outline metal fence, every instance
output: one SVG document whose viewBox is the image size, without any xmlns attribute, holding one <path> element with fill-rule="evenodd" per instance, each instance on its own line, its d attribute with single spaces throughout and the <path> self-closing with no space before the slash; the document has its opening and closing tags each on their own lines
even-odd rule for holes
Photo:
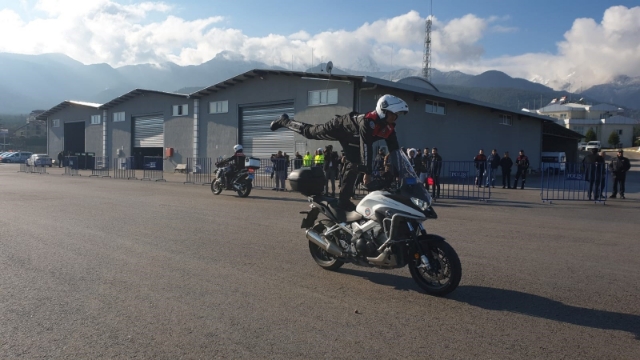
<svg viewBox="0 0 640 360">
<path fill-rule="evenodd" d="M 78 171 L 79 165 L 78 158 L 75 156 L 68 156 L 64 158 L 64 174 L 62 175 L 77 176 L 81 176 Z"/>
<path fill-rule="evenodd" d="M 541 198 L 543 202 L 549 201 L 550 202 L 560 200 L 587 201 L 591 201 L 605 204 L 607 197 L 609 172 L 606 164 L 602 163 L 591 164 L 573 163 L 542 163 L 541 180 Z"/>
<path fill-rule="evenodd" d="M 49 174 L 47 171 L 46 166 L 45 166 L 39 165 L 41 166 L 27 166 L 30 167 L 30 171 L 31 173 L 44 174 Z"/>
<path fill-rule="evenodd" d="M 109 157 L 95 157 L 94 164 L 91 177 L 110 177 L 110 166 Z"/>
<path fill-rule="evenodd" d="M 163 176 L 163 157 L 147 157 L 149 156 L 143 158 L 143 178 L 140 180 L 159 181 L 166 181 Z"/>
<path fill-rule="evenodd" d="M 29 166 L 25 163 L 19 163 L 20 167 L 18 172 L 21 173 L 19 172 L 29 173 L 31 171 Z"/>
<path fill-rule="evenodd" d="M 213 162 L 211 158 L 187 158 L 187 162 L 185 171 L 186 173 L 186 180 L 184 183 L 209 185 L 212 181 L 212 175 L 214 172 L 212 166 Z"/>
<path fill-rule="evenodd" d="M 113 159 L 113 179 L 136 179 L 136 173 L 135 162 L 134 157 L 127 157 L 125 158 L 117 158 Z"/>
</svg>

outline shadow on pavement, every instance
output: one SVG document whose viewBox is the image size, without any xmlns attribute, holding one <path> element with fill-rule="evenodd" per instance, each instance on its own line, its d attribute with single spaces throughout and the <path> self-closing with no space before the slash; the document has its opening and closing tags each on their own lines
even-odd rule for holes
<svg viewBox="0 0 640 360">
<path fill-rule="evenodd" d="M 396 274 L 372 272 L 348 268 L 342 268 L 337 272 L 344 274 L 355 276 L 365 279 L 377 284 L 392 287 L 397 290 L 410 291 L 420 291 L 419 287 L 411 277 L 406 277 L 395 275 Z"/>
<path fill-rule="evenodd" d="M 507 311 L 570 324 L 605 330 L 616 330 L 628 332 L 634 335 L 636 340 L 640 340 L 640 316 L 636 315 L 584 308 L 568 305 L 561 302 L 543 297 L 517 291 L 477 286 L 461 286 L 448 296 L 450 299 L 488 310 L 499 311 Z"/>
</svg>

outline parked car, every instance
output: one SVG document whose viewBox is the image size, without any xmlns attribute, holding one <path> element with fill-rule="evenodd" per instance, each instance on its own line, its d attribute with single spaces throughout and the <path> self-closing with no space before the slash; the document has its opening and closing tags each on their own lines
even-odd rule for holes
<svg viewBox="0 0 640 360">
<path fill-rule="evenodd" d="M 31 152 L 14 152 L 14 153 L 2 158 L 2 162 L 7 163 L 25 163 L 26 161 L 32 154 Z"/>
<path fill-rule="evenodd" d="M 592 151 L 590 150 L 596 148 L 598 152 L 599 151 L 601 150 L 601 145 L 600 141 L 591 141 L 587 143 L 585 150 L 588 151 Z"/>
<path fill-rule="evenodd" d="M 0 160 L 1 162 L 2 158 L 6 157 L 14 153 L 15 152 L 8 151 L 10 152 L 4 152 L 0 153 Z"/>
<path fill-rule="evenodd" d="M 52 158 L 47 155 L 48 154 L 32 154 L 27 161 L 27 165 L 32 166 L 47 166 L 52 167 L 53 161 L 52 163 Z"/>
<path fill-rule="evenodd" d="M 578 149 L 581 150 L 586 150 L 587 143 L 585 142 L 581 142 L 579 143 L 578 144 Z"/>
</svg>

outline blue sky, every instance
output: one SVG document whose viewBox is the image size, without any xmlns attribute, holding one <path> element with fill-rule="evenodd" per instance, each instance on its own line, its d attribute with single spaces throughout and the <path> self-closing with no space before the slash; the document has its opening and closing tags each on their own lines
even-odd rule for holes
<svg viewBox="0 0 640 360">
<path fill-rule="evenodd" d="M 422 60 L 424 20 L 431 13 L 429 0 L 384 1 L 370 0 L 272 1 L 146 0 L 0 0 L 0 33 L 14 35 L 0 37 L 0 51 L 31 54 L 60 52 L 84 63 L 107 63 L 116 67 L 130 64 L 174 62 L 181 65 L 201 64 L 223 51 L 230 51 L 245 59 L 301 70 L 311 65 L 312 49 L 315 63 L 332 60 L 337 67 L 351 68 L 372 62 L 382 70 L 405 67 L 420 68 Z M 607 81 L 620 74 L 640 77 L 640 5 L 638 1 L 596 1 L 434 0 L 433 5 L 434 24 L 433 41 L 433 67 L 442 71 L 458 70 L 473 74 L 493 69 L 560 88 L 579 78 L 588 85 Z"/>
</svg>

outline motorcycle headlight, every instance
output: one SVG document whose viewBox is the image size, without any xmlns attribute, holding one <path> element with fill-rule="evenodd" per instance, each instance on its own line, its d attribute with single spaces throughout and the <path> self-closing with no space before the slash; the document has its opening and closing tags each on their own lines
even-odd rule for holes
<svg viewBox="0 0 640 360">
<path fill-rule="evenodd" d="M 429 205 L 426 201 L 413 197 L 411 199 L 412 203 L 413 203 L 423 211 L 425 211 L 429 206 Z"/>
</svg>

